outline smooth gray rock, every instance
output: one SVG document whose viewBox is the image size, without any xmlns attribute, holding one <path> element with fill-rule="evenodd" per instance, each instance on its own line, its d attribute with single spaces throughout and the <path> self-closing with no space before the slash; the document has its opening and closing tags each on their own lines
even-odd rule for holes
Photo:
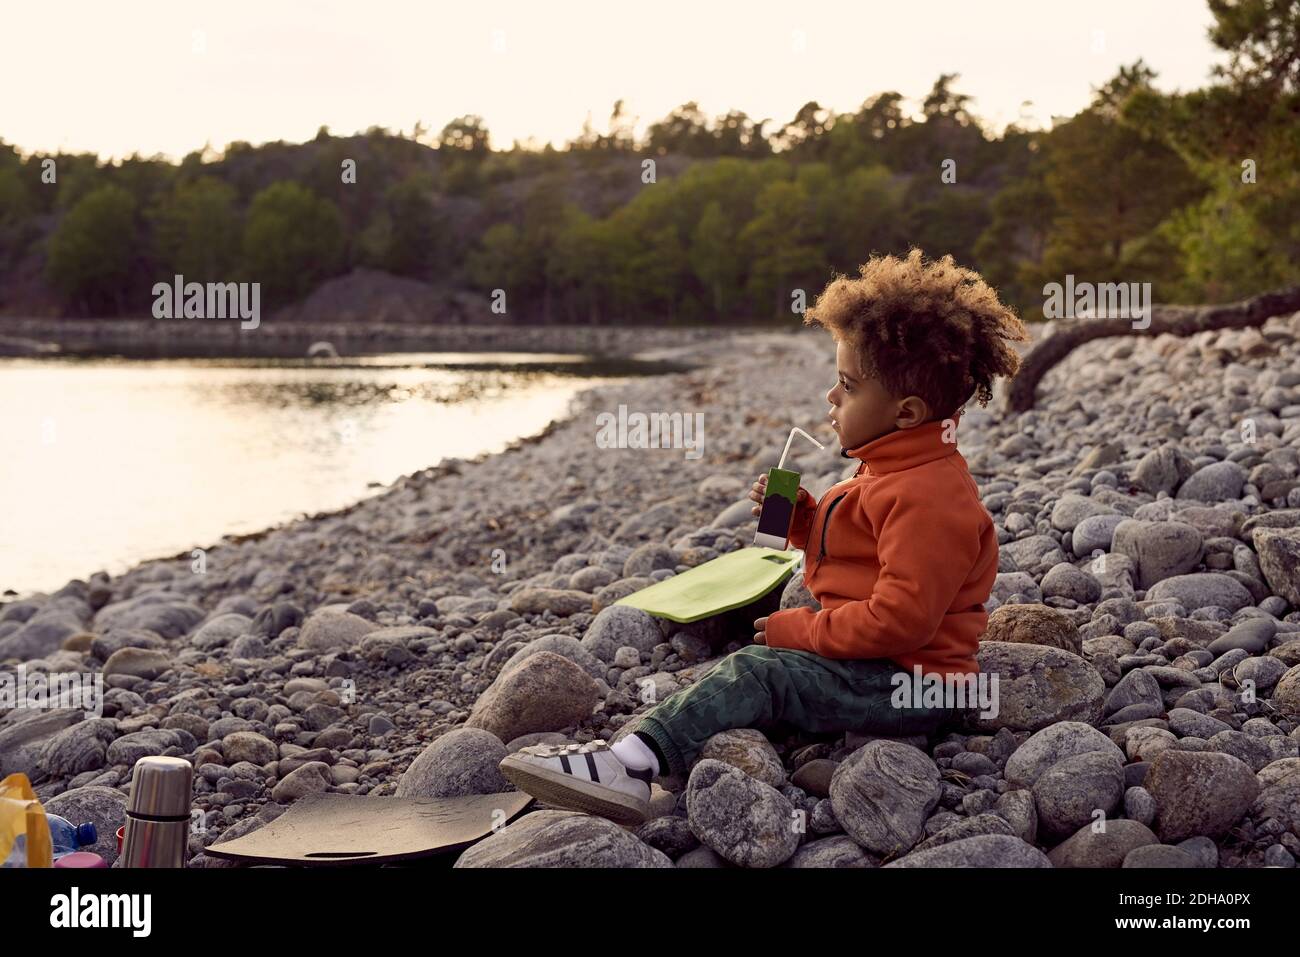
<svg viewBox="0 0 1300 957">
<path fill-rule="evenodd" d="M 830 796 L 835 815 L 846 833 L 869 851 L 879 856 L 897 855 L 911 849 L 923 835 L 925 822 L 940 799 L 939 772 L 933 761 L 917 748 L 894 741 L 875 740 L 854 751 L 835 771 L 831 781 Z"/>
<path fill-rule="evenodd" d="M 1071 868 L 1119 868 L 1129 853 L 1135 848 L 1159 843 L 1158 837 L 1145 825 L 1128 819 L 1107 819 L 1082 827 L 1072 836 L 1047 853 L 1054 867 Z"/>
<path fill-rule="evenodd" d="M 1097 810 L 1110 817 L 1124 795 L 1122 759 L 1112 751 L 1091 751 L 1062 759 L 1041 774 L 1032 786 L 1041 834 L 1049 839 L 1060 839 L 1068 836 L 1095 819 Z"/>
<path fill-rule="evenodd" d="M 1207 503 L 1214 503 L 1238 499 L 1247 478 L 1247 473 L 1238 463 L 1231 461 L 1224 461 L 1205 466 L 1196 471 L 1178 488 L 1174 498 L 1181 500 L 1189 499 Z"/>
<path fill-rule="evenodd" d="M 526 658 L 510 672 L 501 676 L 476 702 L 464 726 L 489 731 L 501 740 L 509 740 L 530 732 L 557 731 L 581 721 L 590 716 L 599 698 L 599 688 L 595 680 L 578 665 L 551 652 L 541 651 Z"/>
<path fill-rule="evenodd" d="M 1135 585 L 1147 590 L 1162 580 L 1195 570 L 1204 552 L 1202 533 L 1195 527 L 1180 521 L 1153 522 L 1131 519 L 1120 523 L 1115 530 L 1113 548 L 1115 552 L 1125 555 L 1133 561 L 1136 572 Z"/>
<path fill-rule="evenodd" d="M 1156 831 L 1162 842 L 1173 843 L 1195 836 L 1218 837 L 1241 819 L 1259 793 L 1259 785 L 1252 770 L 1238 758 L 1223 753 L 1165 750 L 1153 758 L 1144 785 L 1157 803 Z"/>
<path fill-rule="evenodd" d="M 1260 567 L 1265 579 L 1273 593 L 1285 599 L 1294 607 L 1300 606 L 1300 529 L 1281 529 L 1255 528 L 1251 534 Z"/>
<path fill-rule="evenodd" d="M 654 647 L 665 640 L 657 620 L 646 612 L 629 606 L 609 605 L 596 615 L 581 641 L 582 645 L 597 658 L 611 664 L 618 648 L 629 646 L 647 654 L 653 651 Z"/>
<path fill-rule="evenodd" d="M 98 854 L 110 868 L 118 858 L 116 831 L 126 820 L 127 796 L 115 788 L 93 785 L 88 785 L 67 790 L 42 802 L 47 813 L 56 814 L 68 819 L 74 826 L 89 822 L 94 823 L 98 835 L 95 843 L 80 849 Z"/>
<path fill-rule="evenodd" d="M 189 640 L 193 647 L 206 650 L 224 646 L 240 636 L 250 632 L 253 620 L 249 616 L 232 612 L 214 616 L 199 627 Z"/>
<path fill-rule="evenodd" d="M 956 841 L 940 846 L 914 852 L 884 865 L 888 868 L 948 868 L 952 867 L 971 868 L 1045 868 L 1053 866 L 1047 855 L 1016 837 L 1007 835 L 983 835 Z"/>
<path fill-rule="evenodd" d="M 1080 722 L 1070 721 L 1056 724 L 1035 733 L 1008 758 L 1005 768 L 1005 779 L 1012 788 L 1031 788 L 1041 775 L 1061 761 L 1073 756 L 1097 751 L 1112 754 L 1123 763 L 1124 754 L 1110 737 L 1090 725 Z"/>
<path fill-rule="evenodd" d="M 311 761 L 295 769 L 277 783 L 272 790 L 272 799 L 278 803 L 286 803 L 295 801 L 308 794 L 324 791 L 333 784 L 329 765 L 322 761 Z"/>
<path fill-rule="evenodd" d="M 1277 632 L 1276 622 L 1269 618 L 1250 618 L 1239 622 L 1221 636 L 1213 640 L 1208 646 L 1208 650 L 1217 657 L 1230 650 L 1241 649 L 1252 655 L 1262 652 Z"/>
<path fill-rule="evenodd" d="M 455 862 L 454 868 L 489 867 L 532 868 L 648 868 L 673 867 L 673 862 L 668 856 L 636 838 L 631 832 L 604 818 L 572 811 L 540 810 L 526 814 L 464 851 Z"/>
<path fill-rule="evenodd" d="M 378 629 L 378 625 L 352 613 L 336 610 L 321 610 L 312 614 L 303 624 L 297 638 L 297 646 L 321 654 L 333 651 L 348 650 L 359 644 L 362 638 Z"/>
<path fill-rule="evenodd" d="M 79 722 L 55 734 L 47 743 L 39 762 L 40 767 L 51 776 L 68 776 L 103 768 L 107 761 L 107 748 L 117 735 L 114 721 L 103 719 L 88 719 Z"/>
<path fill-rule="evenodd" d="M 1243 660 L 1233 668 L 1232 675 L 1239 687 L 1245 688 L 1247 681 L 1253 685 L 1256 697 L 1267 696 L 1273 689 L 1287 670 L 1286 665 L 1277 658 L 1265 656 Z"/>
<path fill-rule="evenodd" d="M 1198 862 L 1191 854 L 1174 845 L 1158 844 L 1148 844 L 1136 847 L 1125 856 L 1121 865 L 1122 868 L 1195 868 Z"/>
<path fill-rule="evenodd" d="M 105 606 L 95 615 L 93 631 L 101 634 L 111 630 L 145 629 L 155 632 L 164 639 L 171 640 L 185 635 L 205 617 L 205 612 L 181 594 L 153 590 L 127 600 Z"/>
<path fill-rule="evenodd" d="M 500 771 L 499 765 L 508 753 L 501 740 L 487 730 L 462 727 L 448 731 L 429 744 L 410 764 L 399 780 L 395 794 L 399 797 L 451 797 L 512 791 L 517 790 Z"/>
<path fill-rule="evenodd" d="M 131 675 L 150 681 L 176 666 L 174 653 L 159 650 L 137 647 L 124 647 L 112 653 L 103 666 L 102 671 L 105 678 L 111 675 Z"/>
<path fill-rule="evenodd" d="M 777 866 L 790 858 L 800 846 L 802 820 L 789 800 L 774 788 L 721 761 L 706 758 L 693 766 L 686 788 L 688 819 L 692 831 L 701 843 L 710 847 L 727 861 L 742 867 L 764 868 Z"/>
<path fill-rule="evenodd" d="M 1253 604 L 1252 596 L 1245 586 L 1226 574 L 1208 572 L 1179 575 L 1159 581 L 1147 591 L 1147 601 L 1176 600 L 1190 611 L 1209 606 L 1216 606 L 1234 612 Z"/>
<path fill-rule="evenodd" d="M 781 866 L 789 868 L 870 868 L 879 866 L 879 862 L 849 837 L 841 834 L 814 840 L 802 845 L 791 858 Z"/>
<path fill-rule="evenodd" d="M 542 651 L 547 651 L 565 658 L 582 668 L 594 679 L 604 680 L 608 667 L 600 661 L 577 639 L 568 635 L 554 634 L 545 635 L 535 639 L 514 653 L 501 668 L 498 679 L 516 668 L 527 658 Z"/>
<path fill-rule="evenodd" d="M 1170 494 L 1194 472 L 1190 459 L 1175 445 L 1164 445 L 1147 453 L 1141 459 L 1132 476 L 1133 484 L 1152 494 L 1156 494 L 1163 491 Z"/>
<path fill-rule="evenodd" d="M 1000 816 L 1010 824 L 1013 833 L 1031 845 L 1037 841 L 1037 813 L 1032 791 L 1020 788 L 1006 791 L 997 798 L 990 812 Z"/>
<path fill-rule="evenodd" d="M 1003 727 L 1016 731 L 1034 731 L 1062 721 L 1097 721 L 1101 716 L 1105 685 L 1097 671 L 1079 656 L 1057 648 L 1009 642 L 983 641 L 976 656 L 982 673 L 999 676 L 998 715 L 985 718 L 973 711 L 967 719 L 970 726 L 979 731 L 992 733 Z"/>
<path fill-rule="evenodd" d="M 182 736 L 183 732 L 171 729 L 154 729 L 135 732 L 115 739 L 107 748 L 106 756 L 108 764 L 121 764 L 132 766 L 142 757 L 163 754 L 165 750 L 171 747 L 183 747 L 185 740 Z"/>
<path fill-rule="evenodd" d="M 716 733 L 706 741 L 699 754 L 700 759 L 716 759 L 737 768 L 754 778 L 773 787 L 779 788 L 786 783 L 785 769 L 774 747 L 762 732 L 754 729 L 735 729 Z"/>
<path fill-rule="evenodd" d="M 1101 586 L 1095 577 L 1088 572 L 1069 563 L 1060 563 L 1050 569 L 1044 577 L 1041 584 L 1042 594 L 1046 597 L 1068 598 L 1081 604 L 1096 602 L 1101 596 Z"/>
<path fill-rule="evenodd" d="M 1137 705 L 1155 705 L 1157 715 L 1163 710 L 1163 699 L 1161 689 L 1154 675 L 1142 668 L 1135 668 L 1127 673 L 1110 691 L 1106 697 L 1103 714 L 1108 719 L 1122 710 Z M 1119 723 L 1112 719 L 1109 723 Z"/>
<path fill-rule="evenodd" d="M 1144 787 L 1134 786 L 1126 789 L 1124 796 L 1124 812 L 1126 818 L 1137 821 L 1149 827 L 1153 824 L 1157 810 L 1157 806 L 1153 797 Z"/>
<path fill-rule="evenodd" d="M 1128 518 L 1122 514 L 1117 513 L 1090 516 L 1078 523 L 1072 531 L 1072 550 L 1075 555 L 1082 557 L 1092 556 L 1097 550 L 1107 554 L 1113 550 L 1113 543 L 1116 527 Z"/>
</svg>

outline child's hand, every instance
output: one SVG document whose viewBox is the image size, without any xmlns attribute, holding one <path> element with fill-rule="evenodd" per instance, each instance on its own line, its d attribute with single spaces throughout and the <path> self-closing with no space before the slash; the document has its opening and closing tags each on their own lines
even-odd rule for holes
<svg viewBox="0 0 1300 957">
<path fill-rule="evenodd" d="M 754 643 L 759 644 L 766 644 L 765 629 L 767 617 L 763 617 L 754 621 L 755 634 L 753 638 Z"/>
<path fill-rule="evenodd" d="M 768 478 L 767 473 L 763 473 L 753 485 L 748 497 L 759 504 L 750 509 L 753 516 L 759 516 L 761 512 L 761 504 L 764 498 Z"/>
</svg>

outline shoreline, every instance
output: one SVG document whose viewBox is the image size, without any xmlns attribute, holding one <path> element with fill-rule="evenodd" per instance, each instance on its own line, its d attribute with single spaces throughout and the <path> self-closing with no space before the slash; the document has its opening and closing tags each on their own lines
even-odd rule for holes
<svg viewBox="0 0 1300 957">
<path fill-rule="evenodd" d="M 780 327 L 695 325 L 689 326 L 618 326 L 475 324 L 350 323 L 266 321 L 256 329 L 241 330 L 238 321 L 127 319 L 95 320 L 73 319 L 67 320 L 0 318 L 0 340 L 25 340 L 33 358 L 48 356 L 40 347 L 51 344 L 60 347 L 55 355 L 100 355 L 126 353 L 133 357 L 170 357 L 181 358 L 259 356 L 304 357 L 310 344 L 320 341 L 332 342 L 341 356 L 393 352 L 557 352 L 630 358 L 709 340 L 718 335 L 780 332 Z"/>
</svg>

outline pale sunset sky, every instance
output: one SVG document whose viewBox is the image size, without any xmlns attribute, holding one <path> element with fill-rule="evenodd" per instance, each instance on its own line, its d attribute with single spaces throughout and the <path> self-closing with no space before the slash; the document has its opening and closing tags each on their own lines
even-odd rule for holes
<svg viewBox="0 0 1300 957">
<path fill-rule="evenodd" d="M 231 141 L 309 140 L 323 124 L 342 136 L 376 125 L 409 133 L 419 120 L 434 133 L 462 113 L 482 115 L 497 149 L 517 139 L 559 145 L 578 135 L 585 117 L 605 132 L 614 100 L 624 99 L 637 134 L 684 102 L 695 99 L 710 117 L 738 108 L 753 118 L 772 117 L 769 134 L 809 100 L 846 113 L 872 94 L 893 89 L 908 97 L 914 110 L 941 72 L 961 73 L 955 89 L 973 97 L 972 110 L 997 130 L 1021 116 L 1033 126 L 1050 126 L 1052 115 L 1072 115 L 1088 103 L 1092 89 L 1141 56 L 1158 74 L 1157 87 L 1168 91 L 1203 86 L 1220 56 L 1206 37 L 1211 18 L 1204 0 L 871 0 L 585 2 L 260 0 L 199 3 L 194 0 L 64 0 L 58 4 L 8 3 L 0 17 L 0 138 L 26 151 L 93 151 L 105 159 L 161 153 L 175 160 L 207 143 L 219 150 Z"/>
</svg>

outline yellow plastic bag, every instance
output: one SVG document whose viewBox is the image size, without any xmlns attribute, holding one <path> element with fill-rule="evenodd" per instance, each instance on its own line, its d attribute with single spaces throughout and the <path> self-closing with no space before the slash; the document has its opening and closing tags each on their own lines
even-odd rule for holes
<svg viewBox="0 0 1300 957">
<path fill-rule="evenodd" d="M 14 772 L 0 781 L 0 862 L 7 860 L 18 836 L 25 836 L 26 867 L 52 868 L 52 842 L 46 815 L 25 774 Z"/>
</svg>

